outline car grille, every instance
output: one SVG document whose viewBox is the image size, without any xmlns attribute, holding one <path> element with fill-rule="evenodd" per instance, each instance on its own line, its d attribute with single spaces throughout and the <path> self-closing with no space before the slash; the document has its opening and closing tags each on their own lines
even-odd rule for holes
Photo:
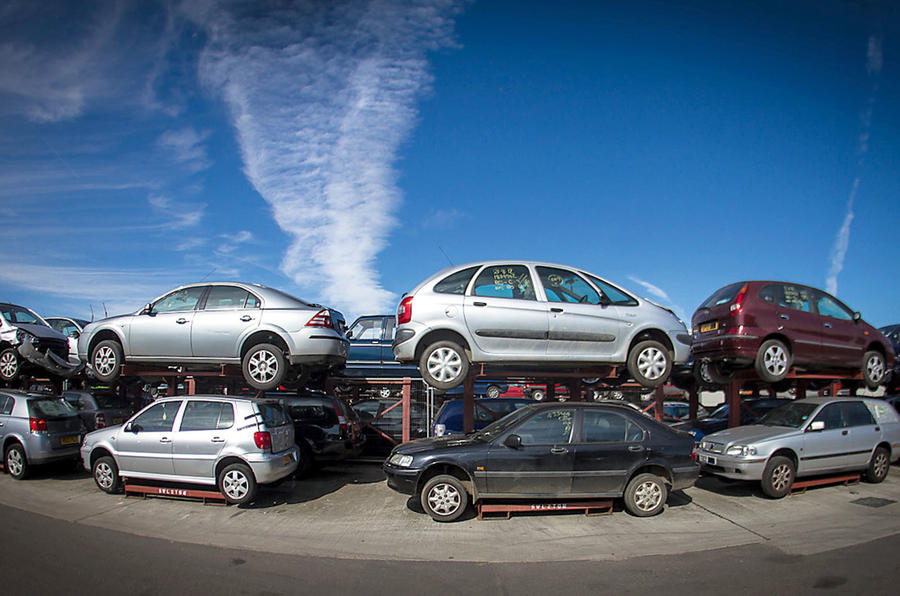
<svg viewBox="0 0 900 596">
<path fill-rule="evenodd" d="M 65 340 L 60 340 L 44 338 L 41 338 L 36 341 L 35 349 L 40 352 L 52 351 L 52 352 L 64 360 L 68 359 L 68 342 Z"/>
<path fill-rule="evenodd" d="M 701 449 L 708 452 L 715 453 L 724 453 L 725 444 L 708 441 L 702 441 L 701 444 Z"/>
</svg>

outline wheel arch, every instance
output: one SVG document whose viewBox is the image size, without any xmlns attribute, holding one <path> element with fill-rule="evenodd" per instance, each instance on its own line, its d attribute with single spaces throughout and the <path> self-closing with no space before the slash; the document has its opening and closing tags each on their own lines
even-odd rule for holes
<svg viewBox="0 0 900 596">
<path fill-rule="evenodd" d="M 279 332 L 269 329 L 255 331 L 242 341 L 239 355 L 242 362 L 244 357 L 253 346 L 263 343 L 268 343 L 276 346 L 283 350 L 286 359 L 290 357 L 291 353 L 290 347 L 288 343 Z"/>
<path fill-rule="evenodd" d="M 454 477 L 460 480 L 473 499 L 477 498 L 476 495 L 476 488 L 473 480 L 466 470 L 457 464 L 444 462 L 440 462 L 429 465 L 420 475 L 416 487 L 416 494 L 420 494 L 425 484 L 433 477 L 446 474 Z"/>
<path fill-rule="evenodd" d="M 623 486 L 623 490 L 633 478 L 642 473 L 650 473 L 663 479 L 665 484 L 670 488 L 673 486 L 673 476 L 671 470 L 666 466 L 657 462 L 645 462 L 633 469 Z"/>
<path fill-rule="evenodd" d="M 799 457 L 797 453 L 792 449 L 787 447 L 783 447 L 775 451 L 766 458 L 767 463 L 773 458 L 777 456 L 782 456 L 790 459 L 793 463 L 796 471 L 799 467 Z"/>
<path fill-rule="evenodd" d="M 11 445 L 16 444 L 21 445 L 26 455 L 26 460 L 28 457 L 28 449 L 21 437 L 17 435 L 10 435 L 4 438 L 2 446 L 2 453 L 0 456 L 4 458 L 7 450 Z"/>
<path fill-rule="evenodd" d="M 427 346 L 440 341 L 453 341 L 462 347 L 470 361 L 472 360 L 472 349 L 470 345 L 463 335 L 456 331 L 449 329 L 435 329 L 422 336 L 417 344 L 415 352 L 415 361 L 418 362 Z"/>
<path fill-rule="evenodd" d="M 760 340 L 759 345 L 760 346 L 767 341 L 772 340 L 778 340 L 784 344 L 793 358 L 793 345 L 789 338 L 785 335 L 780 333 L 772 333 L 767 335 Z M 757 345 L 757 351 L 759 348 Z"/>
<path fill-rule="evenodd" d="M 89 461 L 90 467 L 93 471 L 93 467 L 96 460 L 102 457 L 107 456 L 112 457 L 118 467 L 118 462 L 115 457 L 111 450 L 106 447 L 101 446 L 96 448 L 91 451 Z"/>
<path fill-rule="evenodd" d="M 668 334 L 657 328 L 647 328 L 639 331 L 630 341 L 626 355 L 630 354 L 634 347 L 639 343 L 646 340 L 652 340 L 657 341 L 667 348 L 670 354 L 670 358 L 674 359 L 674 346 Z"/>
<path fill-rule="evenodd" d="M 114 340 L 119 344 L 123 352 L 123 358 L 127 357 L 126 344 L 123 337 L 118 332 L 108 328 L 100 329 L 91 337 L 86 356 L 90 361 L 91 355 L 97 344 L 105 340 Z"/>
<path fill-rule="evenodd" d="M 241 464 L 246 466 L 254 476 L 254 480 L 256 480 L 255 473 L 249 463 L 242 458 L 232 455 L 228 455 L 219 460 L 216 464 L 214 470 L 214 479 L 218 482 L 219 475 L 224 468 L 232 464 Z"/>
</svg>

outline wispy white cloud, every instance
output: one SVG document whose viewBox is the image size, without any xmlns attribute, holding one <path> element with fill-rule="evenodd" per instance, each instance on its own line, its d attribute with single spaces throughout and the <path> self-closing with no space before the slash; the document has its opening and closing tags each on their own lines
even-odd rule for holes
<svg viewBox="0 0 900 596">
<path fill-rule="evenodd" d="M 635 283 L 645 288 L 645 289 L 650 295 L 667 302 L 671 301 L 667 293 L 657 286 L 649 282 L 640 279 L 633 275 L 629 275 L 628 278 Z"/>
<path fill-rule="evenodd" d="M 280 268 L 300 285 L 315 291 L 329 302 L 355 313 L 389 310 L 395 297 L 379 284 L 374 262 L 395 223 L 394 212 L 401 198 L 394 169 L 398 147 L 416 122 L 415 100 L 431 86 L 426 52 L 451 45 L 453 19 L 461 3 L 451 0 L 385 0 L 330 2 L 298 2 L 266 14 L 252 10 L 252 6 L 206 0 L 182 4 L 183 13 L 205 30 L 209 41 L 200 61 L 201 78 L 225 97 L 240 145 L 246 177 L 271 207 L 275 220 L 292 238 Z"/>
<path fill-rule="evenodd" d="M 422 226 L 427 229 L 446 229 L 453 226 L 466 215 L 455 209 L 435 209 L 427 216 L 422 221 Z"/>
<path fill-rule="evenodd" d="M 157 144 L 163 149 L 171 152 L 174 160 L 182 164 L 193 172 L 199 172 L 208 168 L 212 165 L 204 142 L 209 135 L 208 131 L 199 132 L 190 126 L 181 129 L 167 131 L 158 137 Z"/>
<path fill-rule="evenodd" d="M 246 230 L 242 230 L 233 235 L 226 234 L 220 235 L 220 238 L 224 240 L 216 249 L 216 253 L 221 256 L 225 255 L 229 255 L 239 248 L 242 245 L 252 241 L 253 237 L 252 233 Z"/>
<path fill-rule="evenodd" d="M 175 202 L 169 197 L 162 195 L 150 195 L 147 202 L 157 211 L 164 216 L 168 218 L 168 222 L 161 227 L 173 230 L 177 230 L 196 226 L 203 218 L 207 204 L 192 204 L 181 202 Z"/>
</svg>

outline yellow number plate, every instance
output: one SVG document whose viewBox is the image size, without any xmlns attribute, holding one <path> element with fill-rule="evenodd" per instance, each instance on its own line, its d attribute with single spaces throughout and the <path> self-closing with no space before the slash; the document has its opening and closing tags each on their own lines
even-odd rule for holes
<svg viewBox="0 0 900 596">
<path fill-rule="evenodd" d="M 70 445 L 79 443 L 79 436 L 75 435 L 76 436 L 65 436 L 60 439 L 60 445 Z"/>
<path fill-rule="evenodd" d="M 714 322 L 708 323 L 701 325 L 700 332 L 703 333 L 709 332 L 718 329 L 718 322 Z"/>
<path fill-rule="evenodd" d="M 285 465 L 290 464 L 292 461 L 293 460 L 292 455 L 288 454 L 283 456 L 283 461 Z"/>
</svg>

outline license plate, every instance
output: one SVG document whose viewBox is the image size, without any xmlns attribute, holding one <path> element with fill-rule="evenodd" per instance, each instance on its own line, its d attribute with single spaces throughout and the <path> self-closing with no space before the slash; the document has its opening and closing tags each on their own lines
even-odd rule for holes
<svg viewBox="0 0 900 596">
<path fill-rule="evenodd" d="M 285 465 L 289 464 L 293 461 L 293 457 L 291 454 L 287 454 L 283 456 L 283 462 Z"/>
<path fill-rule="evenodd" d="M 60 445 L 71 445 L 79 443 L 79 438 L 78 434 L 73 436 L 66 436 L 60 438 Z"/>
<path fill-rule="evenodd" d="M 115 425 L 122 424 L 123 420 L 124 419 L 120 417 L 118 418 L 113 418 L 113 425 Z"/>
<path fill-rule="evenodd" d="M 704 333 L 716 330 L 718 329 L 718 322 L 711 322 L 713 323 L 708 323 L 700 325 L 700 333 Z"/>
<path fill-rule="evenodd" d="M 699 462 L 704 463 L 712 465 L 716 465 L 716 458 L 701 454 L 700 456 L 699 454 Z"/>
</svg>

